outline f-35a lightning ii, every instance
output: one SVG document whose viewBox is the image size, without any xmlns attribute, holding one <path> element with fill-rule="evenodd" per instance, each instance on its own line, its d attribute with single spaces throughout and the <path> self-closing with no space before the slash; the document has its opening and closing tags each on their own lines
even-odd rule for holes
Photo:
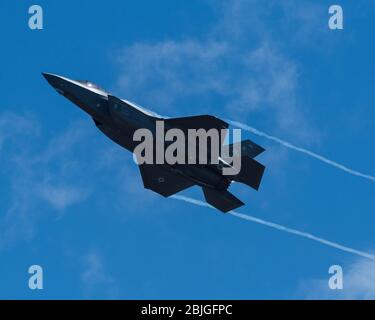
<svg viewBox="0 0 375 320">
<path fill-rule="evenodd" d="M 120 99 L 110 94 L 91 82 L 87 81 L 72 80 L 64 77 L 48 73 L 42 73 L 50 85 L 59 93 L 85 111 L 93 120 L 98 129 L 113 141 L 133 153 L 139 142 L 133 139 L 134 133 L 141 128 L 146 128 L 155 133 L 157 121 L 163 121 L 166 129 L 179 129 L 186 133 L 189 129 L 219 130 L 227 130 L 229 126 L 226 122 L 210 115 L 203 115 L 188 117 L 165 119 L 129 101 Z M 233 151 L 237 145 L 240 149 L 241 168 L 238 173 L 230 175 L 223 175 L 223 168 L 230 165 L 220 156 L 215 163 L 199 164 L 150 164 L 146 163 L 138 165 L 143 181 L 144 187 L 166 197 L 170 196 L 195 185 L 202 187 L 205 198 L 208 203 L 223 212 L 228 212 L 245 204 L 227 190 L 233 181 L 238 181 L 258 190 L 265 167 L 253 159 L 265 150 L 250 140 L 246 140 L 241 142 L 228 145 L 229 150 Z"/>
</svg>

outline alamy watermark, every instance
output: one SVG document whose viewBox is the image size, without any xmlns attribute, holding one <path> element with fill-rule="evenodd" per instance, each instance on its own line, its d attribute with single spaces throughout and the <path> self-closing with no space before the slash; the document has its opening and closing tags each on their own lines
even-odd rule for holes
<svg viewBox="0 0 375 320">
<path fill-rule="evenodd" d="M 339 265 L 333 265 L 329 267 L 328 273 L 332 275 L 329 277 L 328 286 L 331 290 L 342 290 L 344 285 L 343 282 L 344 282 L 343 275 L 343 270 L 341 266 Z"/>
<path fill-rule="evenodd" d="M 28 281 L 28 285 L 29 289 L 34 290 L 41 290 L 44 288 L 43 285 L 43 268 L 39 265 L 31 265 L 28 270 L 28 273 L 31 274 L 31 275 Z"/>
<path fill-rule="evenodd" d="M 42 30 L 43 28 L 43 8 L 39 5 L 32 5 L 31 7 L 30 5 L 28 12 L 30 16 L 28 21 L 28 25 L 31 30 Z"/>
<path fill-rule="evenodd" d="M 137 129 L 133 136 L 133 141 L 139 143 L 134 150 L 135 159 L 138 165 L 147 164 L 167 164 L 171 165 L 182 164 L 199 164 L 203 165 L 212 164 L 221 166 L 223 175 L 234 175 L 239 173 L 241 169 L 241 144 L 237 143 L 230 145 L 224 145 L 229 129 L 223 129 L 219 130 L 214 128 L 208 130 L 202 129 L 188 129 L 187 132 L 178 128 L 172 128 L 165 131 L 165 123 L 162 119 L 156 122 L 156 127 L 154 132 L 146 128 Z M 233 141 L 241 141 L 241 129 L 233 129 Z"/>
<path fill-rule="evenodd" d="M 331 15 L 328 22 L 328 25 L 331 30 L 340 30 L 344 29 L 344 17 L 343 8 L 339 5 L 331 5 L 328 10 L 328 13 Z"/>
</svg>

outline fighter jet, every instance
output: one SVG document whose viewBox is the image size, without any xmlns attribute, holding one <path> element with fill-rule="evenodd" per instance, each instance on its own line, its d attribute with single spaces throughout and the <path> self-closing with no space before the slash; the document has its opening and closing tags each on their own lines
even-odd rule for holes
<svg viewBox="0 0 375 320">
<path fill-rule="evenodd" d="M 72 80 L 65 77 L 49 73 L 41 73 L 53 88 L 59 93 L 79 107 L 89 115 L 98 129 L 110 139 L 132 153 L 140 142 L 133 139 L 134 133 L 141 128 L 146 128 L 155 133 L 156 121 L 163 121 L 166 129 L 176 128 L 186 132 L 190 129 L 208 129 L 227 130 L 229 126 L 227 122 L 210 115 L 202 115 L 178 118 L 164 118 L 129 101 L 117 98 L 90 81 Z M 240 182 L 258 190 L 264 171 L 265 167 L 253 159 L 266 150 L 248 139 L 227 146 L 232 153 L 238 147 L 240 148 L 241 168 L 238 174 L 228 175 L 223 175 L 223 168 L 232 165 L 220 157 L 216 161 L 203 164 L 147 164 L 139 164 L 140 173 L 145 187 L 163 196 L 168 197 L 197 184 L 202 188 L 206 201 L 212 206 L 223 212 L 229 212 L 245 204 L 228 191 L 228 187 L 235 181 Z"/>
</svg>

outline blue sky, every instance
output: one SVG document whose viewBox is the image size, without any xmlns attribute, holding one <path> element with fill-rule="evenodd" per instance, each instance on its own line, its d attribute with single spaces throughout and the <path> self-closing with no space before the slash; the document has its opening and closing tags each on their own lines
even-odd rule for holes
<svg viewBox="0 0 375 320">
<path fill-rule="evenodd" d="M 0 35 L 2 40 L 0 81 L 2 97 L 0 104 L 0 249 L 1 265 L 0 298 L 44 299 L 49 298 L 206 299 L 375 298 L 375 266 L 372 262 L 327 246 L 211 210 L 172 199 L 165 199 L 143 188 L 139 172 L 130 155 L 103 136 L 83 112 L 54 92 L 41 76 L 41 72 L 52 72 L 76 79 L 90 79 L 116 95 L 136 102 L 160 114 L 179 116 L 210 113 L 222 118 L 240 121 L 309 149 L 364 173 L 375 174 L 374 127 L 375 118 L 374 101 L 375 45 L 373 41 L 375 6 L 371 1 L 338 1 L 344 10 L 344 31 L 331 31 L 327 27 L 329 1 L 182 1 L 109 1 L 96 5 L 89 1 L 37 1 L 44 8 L 44 30 L 35 32 L 28 28 L 28 7 L 34 3 L 23 1 L 1 1 Z M 325 164 L 260 137 L 243 132 L 245 136 L 264 146 L 268 150 L 258 158 L 267 168 L 259 193 L 237 184 L 231 190 L 247 204 L 240 212 L 318 235 L 324 238 L 367 252 L 375 251 L 374 225 L 373 182 L 350 175 Z M 344 290 L 340 292 L 327 291 L 328 269 L 334 263 L 344 268 Z M 27 285 L 29 265 L 40 264 L 44 271 L 44 290 L 32 292 Z M 200 189 L 194 188 L 182 194 L 198 199 L 203 199 Z"/>
</svg>

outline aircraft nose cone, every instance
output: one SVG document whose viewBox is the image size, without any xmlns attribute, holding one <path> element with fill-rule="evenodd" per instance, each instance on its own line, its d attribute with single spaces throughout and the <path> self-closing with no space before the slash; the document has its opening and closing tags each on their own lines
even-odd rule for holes
<svg viewBox="0 0 375 320">
<path fill-rule="evenodd" d="M 55 75 L 48 73 L 42 73 L 43 76 L 52 87 L 57 88 L 58 84 L 59 77 Z"/>
<path fill-rule="evenodd" d="M 69 80 L 66 79 L 60 76 L 49 73 L 42 73 L 43 76 L 52 87 L 60 94 L 65 95 L 66 92 L 69 91 Z"/>
</svg>

